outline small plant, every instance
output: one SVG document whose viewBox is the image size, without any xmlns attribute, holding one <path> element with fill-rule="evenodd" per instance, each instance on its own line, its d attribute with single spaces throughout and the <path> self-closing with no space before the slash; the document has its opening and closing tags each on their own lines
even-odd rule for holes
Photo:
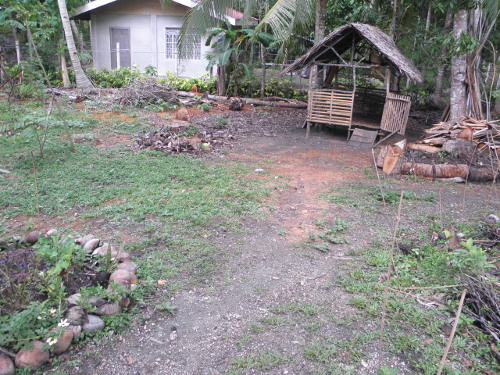
<svg viewBox="0 0 500 375">
<path fill-rule="evenodd" d="M 399 370 L 394 368 L 390 368 L 386 366 L 383 366 L 383 367 L 377 370 L 377 375 L 397 375 L 399 372 Z"/>
<path fill-rule="evenodd" d="M 164 311 L 170 314 L 171 315 L 175 315 L 176 310 L 177 312 L 178 307 L 175 306 L 168 302 L 164 302 L 155 306 L 155 308 L 161 311 Z"/>
<path fill-rule="evenodd" d="M 70 237 L 62 237 L 58 235 L 54 235 L 47 238 L 42 238 L 33 246 L 37 251 L 36 255 L 46 262 L 50 266 L 46 273 L 50 276 L 58 276 L 69 268 L 72 262 L 73 258 L 75 258 L 75 264 L 82 264 L 86 254 L 84 249 L 76 245 Z"/>
<path fill-rule="evenodd" d="M 151 65 L 149 65 L 144 68 L 144 73 L 149 76 L 152 77 L 156 77 L 158 75 L 157 68 Z"/>
<path fill-rule="evenodd" d="M 184 137 L 191 138 L 195 135 L 200 132 L 200 130 L 197 126 L 190 124 L 186 130 L 185 132 L 182 132 L 178 134 L 178 137 Z"/>
<path fill-rule="evenodd" d="M 487 260 L 488 256 L 487 252 L 479 246 L 474 245 L 473 241 L 470 237 L 466 242 L 461 242 L 461 245 L 466 249 L 457 249 L 456 253 L 458 257 L 457 260 L 457 266 L 460 268 L 467 268 L 472 271 L 480 274 L 491 268 L 495 268 L 495 265 L 491 262 Z"/>
<path fill-rule="evenodd" d="M 224 128 L 229 124 L 229 120 L 227 117 L 219 115 L 217 115 L 213 117 L 214 126 L 216 129 L 220 129 Z"/>
<path fill-rule="evenodd" d="M 354 297 L 347 303 L 354 306 L 360 309 L 362 309 L 366 308 L 367 304 L 367 302 L 366 298 L 362 297 Z"/>
<path fill-rule="evenodd" d="M 436 158 L 438 162 L 439 163 L 443 163 L 445 161 L 447 154 L 446 152 L 442 151 L 441 151 L 437 153 Z"/>
<path fill-rule="evenodd" d="M 196 105 L 196 108 L 201 109 L 206 112 L 209 112 L 211 108 L 211 107 L 210 103 L 206 102 Z"/>
</svg>

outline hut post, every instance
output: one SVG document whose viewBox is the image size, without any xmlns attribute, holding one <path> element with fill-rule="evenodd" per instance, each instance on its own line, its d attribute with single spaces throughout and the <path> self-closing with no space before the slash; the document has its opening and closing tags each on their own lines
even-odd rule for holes
<svg viewBox="0 0 500 375">
<path fill-rule="evenodd" d="M 390 67 L 388 67 L 386 73 L 386 95 L 387 97 L 390 92 L 391 78 L 391 71 Z"/>
<path fill-rule="evenodd" d="M 356 69 L 353 65 L 353 90 L 355 93 L 356 89 Z"/>
<path fill-rule="evenodd" d="M 308 111 L 309 111 L 312 105 L 312 85 L 313 75 L 315 63 L 313 62 L 311 66 L 309 74 L 308 93 Z M 306 139 L 309 138 L 311 122 L 306 120 Z"/>
</svg>

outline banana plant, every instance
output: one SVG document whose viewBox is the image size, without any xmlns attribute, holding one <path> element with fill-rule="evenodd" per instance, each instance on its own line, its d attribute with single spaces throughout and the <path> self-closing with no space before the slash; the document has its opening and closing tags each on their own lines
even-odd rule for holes
<svg viewBox="0 0 500 375">
<path fill-rule="evenodd" d="M 237 96 L 238 88 L 238 79 L 242 72 L 247 79 L 251 79 L 253 72 L 252 64 L 243 62 L 250 52 L 246 49 L 249 43 L 252 38 L 267 47 L 274 41 L 274 36 L 265 32 L 260 32 L 256 33 L 254 29 L 235 29 L 226 18 L 225 20 L 225 27 L 214 27 L 209 29 L 206 45 L 212 47 L 212 52 L 206 69 L 209 70 L 216 65 L 218 66 L 218 90 L 219 95 L 225 95 L 226 80 L 228 84 L 233 80 L 234 86 L 234 96 Z"/>
</svg>

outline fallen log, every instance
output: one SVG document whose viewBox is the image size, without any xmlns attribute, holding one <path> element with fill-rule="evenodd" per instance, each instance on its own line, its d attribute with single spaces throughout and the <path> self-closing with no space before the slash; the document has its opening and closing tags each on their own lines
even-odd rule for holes
<svg viewBox="0 0 500 375">
<path fill-rule="evenodd" d="M 284 103 L 272 101 L 260 100 L 249 98 L 240 98 L 247 104 L 257 106 L 266 106 L 288 108 L 296 108 L 303 109 L 307 108 L 307 103 L 294 103 L 288 102 Z M 209 95 L 205 96 L 210 100 L 221 101 L 227 101 L 228 99 L 226 96 Z M 199 96 L 199 94 L 191 93 L 190 92 L 178 91 L 176 96 L 183 97 L 190 97 L 194 98 L 195 96 Z"/>
<path fill-rule="evenodd" d="M 435 165 L 428 164 L 406 162 L 402 164 L 401 174 L 414 175 L 419 177 L 432 178 L 432 179 L 439 178 L 454 178 L 459 177 L 466 180 L 479 182 L 480 181 L 491 181 L 498 176 L 498 170 L 496 171 L 490 168 L 482 168 L 470 167 L 465 164 L 460 164 L 456 165 L 450 164 L 433 164 Z"/>
</svg>

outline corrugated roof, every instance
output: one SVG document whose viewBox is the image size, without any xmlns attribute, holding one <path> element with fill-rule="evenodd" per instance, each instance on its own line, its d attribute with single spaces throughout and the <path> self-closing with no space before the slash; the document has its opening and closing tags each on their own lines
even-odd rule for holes
<svg viewBox="0 0 500 375">
<path fill-rule="evenodd" d="M 91 12 L 97 9 L 116 2 L 121 0 L 95 0 L 77 8 L 76 9 L 72 18 L 76 19 L 80 19 L 89 20 Z M 230 22 L 234 25 L 237 20 L 242 20 L 244 15 L 243 13 L 233 9 L 227 8 L 226 13 L 227 17 L 236 21 Z M 201 0 L 172 0 L 177 3 L 185 6 L 189 8 L 193 8 Z"/>
<path fill-rule="evenodd" d="M 316 44 L 306 53 L 280 73 L 281 75 L 304 68 L 315 61 L 328 62 L 336 58 L 335 54 L 329 47 L 333 47 L 340 55 L 352 47 L 353 37 L 356 44 L 363 40 L 368 41 L 380 54 L 382 59 L 403 75 L 415 82 L 419 83 L 423 82 L 423 77 L 421 73 L 407 57 L 403 55 L 391 38 L 377 27 L 371 25 L 358 23 L 351 23 L 339 28 L 328 35 L 321 41 Z"/>
</svg>

